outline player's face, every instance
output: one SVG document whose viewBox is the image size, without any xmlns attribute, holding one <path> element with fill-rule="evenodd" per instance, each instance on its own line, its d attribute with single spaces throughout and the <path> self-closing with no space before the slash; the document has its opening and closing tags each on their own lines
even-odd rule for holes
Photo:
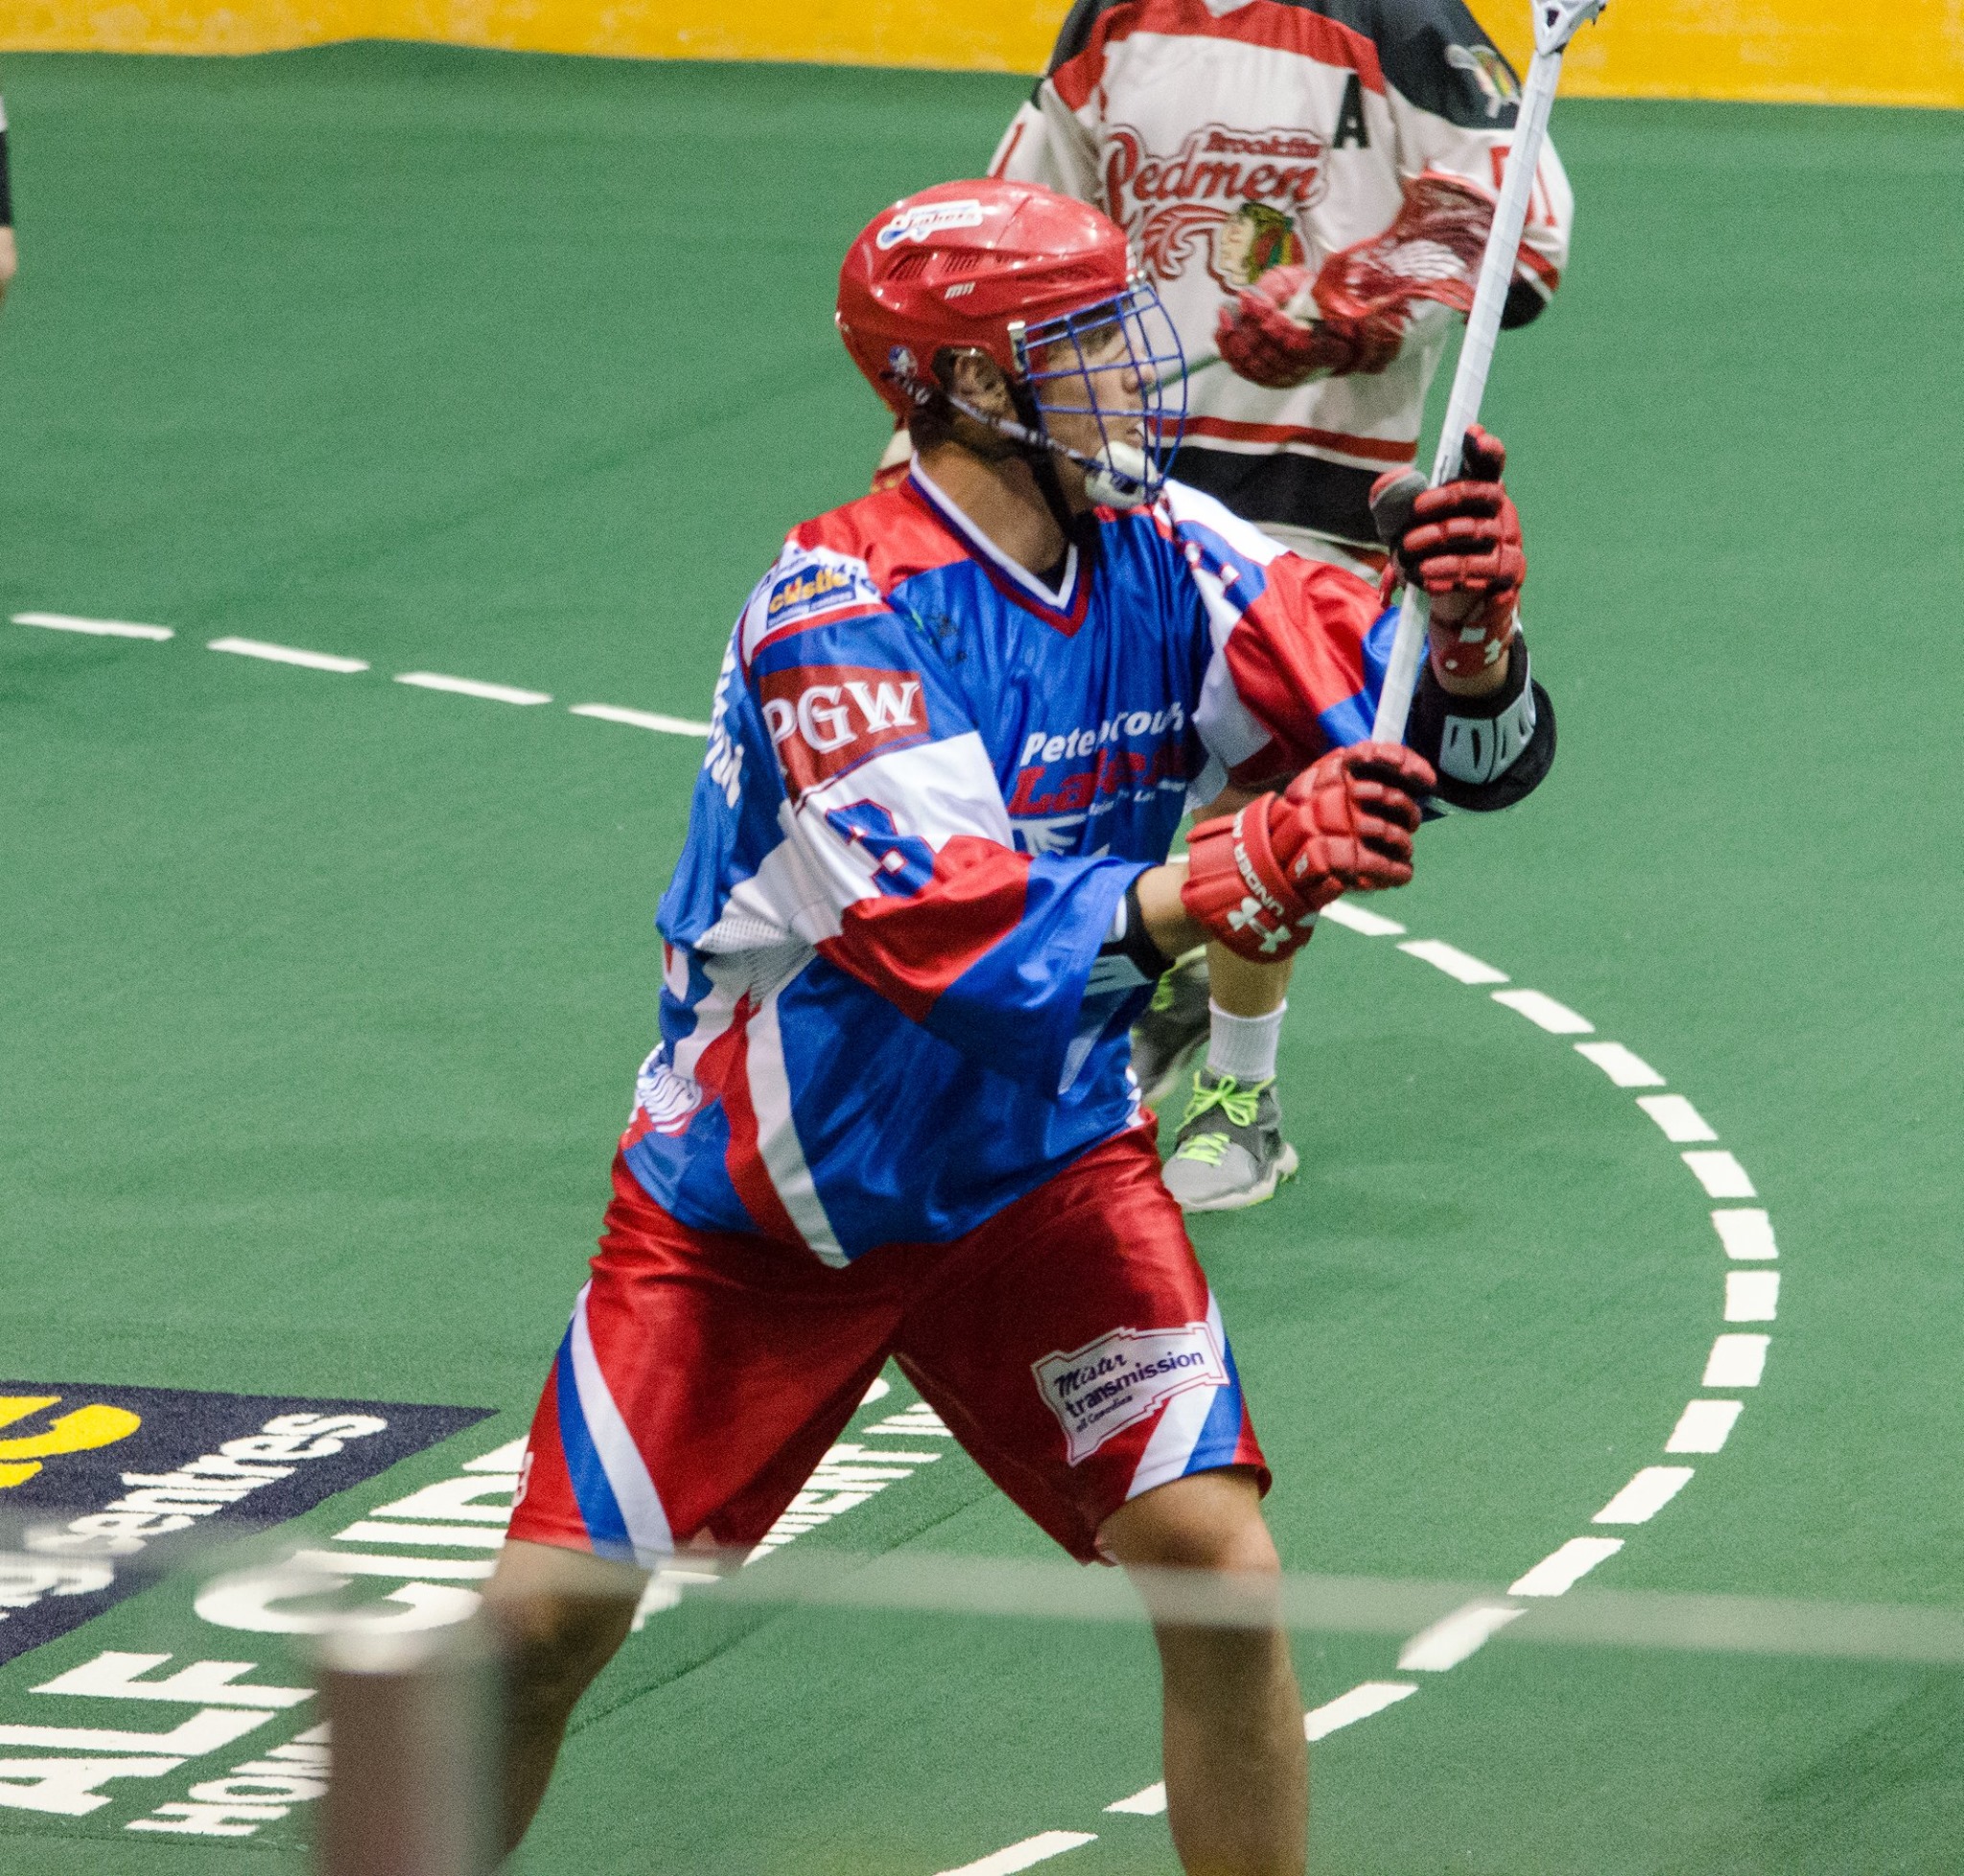
<svg viewBox="0 0 1964 1876">
<path fill-rule="evenodd" d="M 1094 457 L 1109 440 L 1139 446 L 1143 441 L 1143 410 L 1149 375 L 1136 360 L 1122 324 L 1114 319 L 1046 346 L 1037 356 L 1040 372 L 1063 374 L 1048 378 L 1042 392 L 1046 430 L 1060 444 Z"/>
</svg>

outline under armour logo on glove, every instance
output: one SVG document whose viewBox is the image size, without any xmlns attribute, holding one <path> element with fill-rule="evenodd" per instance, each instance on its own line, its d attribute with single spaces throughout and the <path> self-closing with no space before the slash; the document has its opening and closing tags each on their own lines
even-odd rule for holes
<svg viewBox="0 0 1964 1876">
<path fill-rule="evenodd" d="M 1431 764 L 1401 745 L 1368 742 L 1330 752 L 1295 779 L 1284 795 L 1263 794 L 1232 817 L 1204 822 L 1189 835 L 1189 873 L 1181 897 L 1188 914 L 1235 953 L 1255 962 L 1278 961 L 1309 941 L 1319 909 L 1347 890 L 1373 890 L 1406 883 L 1412 877 L 1412 836 L 1420 823 L 1419 798 L 1437 784 Z"/>
<path fill-rule="evenodd" d="M 1297 949 L 1291 926 L 1285 922 L 1277 924 L 1277 915 L 1251 896 L 1243 900 L 1240 907 L 1228 913 L 1228 925 L 1233 930 L 1254 940 L 1262 957 L 1274 957 L 1286 945 Z M 1313 926 L 1317 914 L 1313 910 L 1296 923 L 1298 929 Z"/>
</svg>

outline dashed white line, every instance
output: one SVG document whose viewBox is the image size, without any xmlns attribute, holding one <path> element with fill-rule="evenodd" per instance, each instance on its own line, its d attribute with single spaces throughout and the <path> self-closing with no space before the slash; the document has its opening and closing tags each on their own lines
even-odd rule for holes
<svg viewBox="0 0 1964 1876">
<path fill-rule="evenodd" d="M 162 642 L 175 638 L 174 629 L 152 624 L 93 619 L 53 613 L 27 612 L 11 616 L 13 623 L 87 635 Z"/>
<path fill-rule="evenodd" d="M 941 1872 L 939 1876 L 1008 1876 L 1096 1841 L 1096 1834 L 1065 1831 L 1046 1831 L 972 1863 Z"/>
<path fill-rule="evenodd" d="M 1304 1714 L 1305 1740 L 1314 1744 L 1339 1730 L 1368 1719 L 1419 1691 L 1416 1682 L 1368 1681 Z M 1165 1785 L 1161 1781 L 1105 1807 L 1108 1813 L 1151 1817 L 1163 1815 L 1167 1808 Z"/>
<path fill-rule="evenodd" d="M 1469 1604 L 1440 1619 L 1411 1638 L 1399 1653 L 1397 1667 L 1404 1672 L 1443 1673 L 1461 1664 L 1503 1629 L 1525 1612 L 1521 1607 L 1482 1599 Z"/>
<path fill-rule="evenodd" d="M 1601 1068 L 1618 1088 L 1662 1087 L 1667 1079 L 1622 1044 L 1613 1042 L 1575 1044 L 1576 1051 Z"/>
<path fill-rule="evenodd" d="M 1314 1744 L 1331 1733 L 1370 1717 L 1418 1691 L 1416 1683 L 1373 1681 L 1364 1683 L 1305 1715 L 1305 1737 Z"/>
<path fill-rule="evenodd" d="M 1747 1174 L 1731 1152 L 1720 1151 L 1688 1151 L 1680 1156 L 1711 1198 L 1751 1198 L 1757 1196 L 1756 1189 Z"/>
<path fill-rule="evenodd" d="M 1726 1278 L 1724 1321 L 1728 1323 L 1770 1322 L 1776 1320 L 1780 1278 L 1779 1272 L 1727 1271 Z"/>
<path fill-rule="evenodd" d="M 1764 1260 L 1777 1258 L 1778 1251 L 1768 1213 L 1763 1208 L 1740 1208 L 1714 1209 L 1711 1216 L 1728 1257 L 1738 1260 Z"/>
<path fill-rule="evenodd" d="M 418 671 L 397 674 L 394 681 L 400 684 L 516 705 L 542 705 L 553 701 L 549 693 L 438 673 Z"/>
<path fill-rule="evenodd" d="M 392 1545 L 500 1549 L 506 1538 L 503 1525 L 443 1525 L 387 1522 L 377 1519 L 362 1519 L 334 1535 L 334 1541 Z"/>
<path fill-rule="evenodd" d="M 347 674 L 362 672 L 370 668 L 367 661 L 233 636 L 208 641 L 207 649 L 313 669 Z"/>
<path fill-rule="evenodd" d="M 1576 1011 L 1540 992 L 1529 988 L 1493 992 L 1491 1000 L 1514 1010 L 1549 1033 L 1559 1035 L 1588 1034 L 1593 1032 L 1595 1025 Z"/>
<path fill-rule="evenodd" d="M 593 703 L 568 707 L 570 714 L 656 732 L 692 737 L 706 737 L 711 727 L 708 723 L 654 713 L 603 704 Z"/>
<path fill-rule="evenodd" d="M 1721 1451 L 1742 1409 L 1742 1403 L 1735 1400 L 1695 1399 L 1687 1405 L 1666 1445 L 1667 1454 L 1710 1454 Z"/>
<path fill-rule="evenodd" d="M 1397 949 L 1431 965 L 1461 982 L 1469 985 L 1498 984 L 1509 981 L 1508 973 L 1447 943 L 1437 940 L 1416 940 L 1400 944 Z"/>
<path fill-rule="evenodd" d="M 1542 1598 L 1561 1596 L 1578 1581 L 1624 1547 L 1625 1539 L 1578 1537 L 1569 1540 L 1509 1585 L 1508 1595 Z"/>
<path fill-rule="evenodd" d="M 1403 924 L 1353 903 L 1347 899 L 1340 899 L 1322 908 L 1320 917 L 1367 936 L 1401 936 L 1409 929 Z"/>
<path fill-rule="evenodd" d="M 1598 1524 L 1646 1524 L 1673 1498 L 1694 1476 L 1694 1468 L 1687 1466 L 1651 1466 L 1641 1469 L 1591 1521 Z"/>
<path fill-rule="evenodd" d="M 1708 1388 L 1752 1388 L 1760 1385 L 1771 1337 L 1765 1334 L 1748 1333 L 1725 1333 L 1716 1338 L 1700 1384 Z"/>
<path fill-rule="evenodd" d="M 1686 1097 L 1678 1094 L 1639 1096 L 1637 1104 L 1656 1124 L 1670 1142 L 1680 1143 L 1716 1140 L 1718 1136 Z"/>
<path fill-rule="evenodd" d="M 302 1551 L 291 1559 L 293 1569 L 302 1573 L 342 1577 L 377 1576 L 429 1580 L 467 1580 L 490 1577 L 495 1565 L 488 1560 L 384 1556 L 371 1553 Z"/>
</svg>

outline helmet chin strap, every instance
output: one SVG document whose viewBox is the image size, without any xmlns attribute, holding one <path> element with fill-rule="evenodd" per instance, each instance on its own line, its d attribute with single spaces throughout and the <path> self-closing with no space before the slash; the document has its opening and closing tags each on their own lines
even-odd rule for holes
<svg viewBox="0 0 1964 1876">
<path fill-rule="evenodd" d="M 1021 422 L 1014 427 L 1013 434 L 1006 425 L 1003 430 L 1020 444 L 1022 457 L 1029 463 L 1042 500 L 1067 544 L 1074 536 L 1076 520 L 1067 504 L 1057 470 L 1055 454 L 1042 431 L 1041 413 L 1028 386 L 1013 380 L 1009 383 L 1010 393 Z"/>
<path fill-rule="evenodd" d="M 955 410 L 1015 444 L 1030 465 L 1048 510 L 1068 539 L 1076 523 L 1065 502 L 1054 458 L 1063 456 L 1086 471 L 1086 489 L 1095 504 L 1120 508 L 1139 507 L 1149 499 L 1147 484 L 1149 466 L 1143 451 L 1131 444 L 1111 442 L 1094 457 L 1052 439 L 1044 431 L 1040 410 L 1027 384 L 1011 379 L 1007 387 L 1020 422 L 987 413 L 947 389 L 940 392 Z"/>
</svg>

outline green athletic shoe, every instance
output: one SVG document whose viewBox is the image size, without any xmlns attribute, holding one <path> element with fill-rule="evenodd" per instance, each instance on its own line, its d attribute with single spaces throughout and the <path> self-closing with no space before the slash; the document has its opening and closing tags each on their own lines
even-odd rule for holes
<svg viewBox="0 0 1964 1876">
<path fill-rule="evenodd" d="M 1208 978 L 1204 947 L 1184 953 L 1159 977 L 1148 1009 L 1132 1030 L 1132 1063 L 1145 1104 L 1157 1109 L 1169 1101 L 1183 1079 L 1195 1054 L 1208 1039 L 1210 1021 Z"/>
<path fill-rule="evenodd" d="M 1174 1151 L 1163 1167 L 1164 1184 L 1185 1211 L 1242 1208 L 1272 1199 L 1280 1184 L 1298 1172 L 1298 1152 L 1281 1137 L 1279 1108 L 1274 1076 L 1244 1089 L 1230 1076 L 1216 1076 L 1204 1067 L 1193 1076 L 1193 1088 Z"/>
</svg>

